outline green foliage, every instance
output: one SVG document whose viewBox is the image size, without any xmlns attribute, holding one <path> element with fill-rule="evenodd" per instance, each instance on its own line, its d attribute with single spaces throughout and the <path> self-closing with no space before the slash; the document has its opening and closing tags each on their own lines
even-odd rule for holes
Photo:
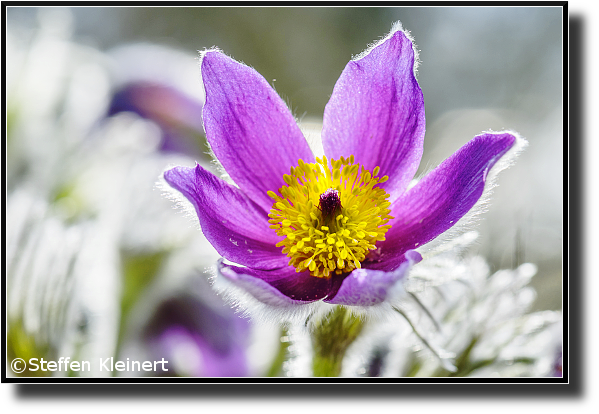
<svg viewBox="0 0 599 414">
<path fill-rule="evenodd" d="M 118 355 L 123 339 L 129 317 L 130 312 L 145 290 L 155 279 L 166 256 L 166 252 L 160 251 L 149 253 L 139 253 L 135 254 L 128 252 L 123 252 L 121 256 L 122 260 L 122 266 L 123 286 L 121 298 L 121 311 L 117 350 L 116 355 Z"/>
<path fill-rule="evenodd" d="M 51 350 L 48 344 L 44 343 L 28 332 L 26 330 L 21 319 L 10 321 L 7 336 L 7 355 L 9 364 L 16 358 L 20 358 L 27 362 L 31 358 L 43 358 L 46 360 L 50 360 L 54 359 L 50 352 Z M 39 369 L 35 371 L 31 371 L 28 363 L 27 368 L 21 373 L 15 373 L 15 375 L 23 377 L 32 377 L 51 376 L 52 372 Z"/>
<path fill-rule="evenodd" d="M 312 342 L 314 351 L 313 368 L 313 375 L 320 377 L 335 377 L 340 375 L 342 366 L 343 359 L 348 348 L 359 335 L 361 333 L 364 323 L 361 319 L 352 314 L 346 307 L 338 306 L 322 320 L 312 333 Z"/>
</svg>

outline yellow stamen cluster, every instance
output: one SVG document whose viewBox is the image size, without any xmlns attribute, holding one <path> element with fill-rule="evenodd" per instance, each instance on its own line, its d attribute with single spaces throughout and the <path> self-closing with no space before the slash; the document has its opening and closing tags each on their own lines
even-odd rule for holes
<svg viewBox="0 0 599 414">
<path fill-rule="evenodd" d="M 280 196 L 271 190 L 267 193 L 275 201 L 269 215 L 272 229 L 276 230 L 277 235 L 286 236 L 277 246 L 284 246 L 282 252 L 290 258 L 289 264 L 295 267 L 298 273 L 309 269 L 311 276 L 328 278 L 335 274 L 346 273 L 360 267 L 368 252 L 375 249 L 375 242 L 385 240 L 385 234 L 391 226 L 385 224 L 391 219 L 389 207 L 388 193 L 377 185 L 386 181 L 388 176 L 378 177 L 379 167 L 370 172 L 358 164 L 354 164 L 354 155 L 347 158 L 331 159 L 330 166 L 326 157 L 316 159 L 317 163 L 304 163 L 300 158 L 298 167 L 291 167 L 290 175 L 284 175 L 284 179 L 287 184 L 279 189 Z"/>
</svg>

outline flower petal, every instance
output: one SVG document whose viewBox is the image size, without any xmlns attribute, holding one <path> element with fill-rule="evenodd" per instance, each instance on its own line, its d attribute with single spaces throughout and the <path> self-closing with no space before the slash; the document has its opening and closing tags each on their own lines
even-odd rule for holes
<svg viewBox="0 0 599 414">
<path fill-rule="evenodd" d="M 411 42 L 402 31 L 396 31 L 361 58 L 348 63 L 336 84 L 330 100 L 325 108 L 322 135 L 325 154 L 331 158 L 338 159 L 342 156 L 347 157 L 353 154 L 356 161 L 372 172 L 376 166 L 380 166 L 380 176 L 389 175 L 389 180 L 381 186 L 389 192 L 391 202 L 401 194 L 416 172 L 422 155 L 425 126 L 425 119 L 423 95 L 414 75 L 414 50 Z"/>
<path fill-rule="evenodd" d="M 252 294 L 255 298 L 264 303 L 276 306 L 288 306 L 313 302 L 335 294 L 343 281 L 343 277 L 335 277 L 327 279 L 310 276 L 309 272 L 297 273 L 294 267 L 288 266 L 279 269 L 269 270 L 261 270 L 239 267 L 225 264 L 220 261 L 218 265 L 219 272 L 230 281 Z"/>
<path fill-rule="evenodd" d="M 111 116 L 124 111 L 133 112 L 158 124 L 162 131 L 162 140 L 158 150 L 168 152 L 177 152 L 197 157 L 205 157 L 203 146 L 197 136 L 204 133 L 201 118 L 197 116 L 202 110 L 203 100 L 195 99 L 176 89 L 159 83 L 137 81 L 125 85 L 113 95 L 108 111 L 107 116 Z"/>
<path fill-rule="evenodd" d="M 270 190 L 276 191 L 285 184 L 282 176 L 289 173 L 291 166 L 297 166 L 299 159 L 309 162 L 314 162 L 314 156 L 288 108 L 264 78 L 253 69 L 237 62 L 217 51 L 204 52 L 201 64 L 201 70 L 206 96 L 206 101 L 203 111 L 204 125 L 207 138 L 215 155 L 238 186 L 259 205 L 268 212 L 273 203 L 266 193 Z"/>
<path fill-rule="evenodd" d="M 388 223 L 392 226 L 386 234 L 386 240 L 379 245 L 381 251 L 380 264 L 369 266 L 373 268 L 386 268 L 397 265 L 397 257 L 409 249 L 413 249 L 430 241 L 451 227 L 473 207 L 482 195 L 489 171 L 516 143 L 516 137 L 509 133 L 487 133 L 475 137 L 428 174 L 391 206 L 393 219 Z"/>
<path fill-rule="evenodd" d="M 422 258 L 420 254 L 414 250 L 410 250 L 401 256 L 401 265 L 391 272 L 361 268 L 355 270 L 346 277 L 340 287 L 337 293 L 333 298 L 323 300 L 327 303 L 352 306 L 371 306 L 382 302 L 387 298 L 389 290 L 401 279 L 405 276 L 413 264 L 420 262 Z"/>
<path fill-rule="evenodd" d="M 268 218 L 265 212 L 237 188 L 225 182 L 204 169 L 198 164 L 195 168 L 181 167 L 176 167 L 163 173 L 165 180 L 173 187 L 182 193 L 194 206 L 204 235 L 221 255 L 229 260 L 243 265 L 261 269 L 268 269 L 279 268 L 287 264 L 288 259 L 275 244 L 282 239 L 268 227 Z"/>
</svg>

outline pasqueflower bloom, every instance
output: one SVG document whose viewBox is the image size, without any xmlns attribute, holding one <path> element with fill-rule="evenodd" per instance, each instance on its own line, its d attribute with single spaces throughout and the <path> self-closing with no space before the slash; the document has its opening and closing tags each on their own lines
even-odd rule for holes
<svg viewBox="0 0 599 414">
<path fill-rule="evenodd" d="M 176 152 L 196 156 L 202 156 L 201 146 L 198 142 L 198 137 L 204 132 L 200 121 L 192 116 L 202 108 L 202 102 L 184 94 L 172 87 L 164 84 L 140 81 L 130 83 L 121 88 L 113 95 L 107 115 L 111 116 L 124 111 L 133 112 L 144 118 L 149 119 L 157 123 L 162 134 L 162 139 L 158 150 L 165 152 Z"/>
<path fill-rule="evenodd" d="M 331 304 L 369 306 L 384 302 L 390 290 L 422 257 L 415 249 L 447 231 L 475 205 L 483 193 L 490 169 L 520 140 L 512 133 L 485 133 L 475 137 L 412 187 L 408 188 L 422 157 L 425 122 L 423 95 L 415 76 L 415 52 L 411 41 L 401 29 L 395 29 L 384 39 L 347 65 L 336 84 L 324 113 L 322 139 L 325 156 L 316 158 L 288 108 L 264 78 L 251 68 L 235 61 L 217 50 L 207 50 L 202 54 L 201 72 L 206 98 L 203 110 L 204 130 L 214 154 L 237 186 L 231 185 L 198 165 L 193 168 L 176 167 L 165 172 L 165 179 L 194 205 L 203 233 L 224 258 L 237 264 L 218 263 L 219 273 L 263 302 L 275 306 L 286 306 L 322 300 Z"/>
<path fill-rule="evenodd" d="M 249 330 L 247 320 L 240 318 L 229 309 L 220 307 L 220 302 L 208 300 L 186 292 L 169 298 L 160 304 L 144 331 L 149 346 L 154 352 L 155 357 L 167 356 L 168 360 L 174 363 L 168 374 L 199 376 L 245 376 L 248 372 L 246 353 Z"/>
</svg>

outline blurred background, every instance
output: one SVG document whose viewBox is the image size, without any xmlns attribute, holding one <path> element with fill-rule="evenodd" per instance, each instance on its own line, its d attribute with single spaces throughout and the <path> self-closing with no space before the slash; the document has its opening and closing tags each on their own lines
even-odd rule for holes
<svg viewBox="0 0 599 414">
<path fill-rule="evenodd" d="M 418 80 L 425 96 L 427 127 L 420 174 L 431 169 L 482 130 L 515 130 L 530 143 L 515 165 L 501 174 L 489 207 L 476 228 L 481 235 L 469 253 L 485 256 L 492 270 L 515 268 L 526 261 L 537 264 L 539 271 L 531 284 L 538 293 L 532 310 L 560 310 L 562 305 L 563 102 L 563 19 L 561 7 L 358 8 L 54 8 L 8 7 L 6 27 L 7 61 L 7 294 L 9 355 L 87 355 L 140 359 L 172 354 L 179 375 L 276 375 L 283 350 L 279 330 L 242 320 L 208 288 L 206 270 L 219 257 L 201 235 L 195 218 L 175 210 L 157 183 L 166 166 L 200 163 L 211 169 L 200 118 L 203 95 L 197 63 L 198 51 L 214 46 L 254 68 L 272 84 L 305 128 L 319 130 L 323 111 L 337 79 L 348 60 L 385 35 L 398 19 L 412 35 L 419 51 Z"/>
</svg>

